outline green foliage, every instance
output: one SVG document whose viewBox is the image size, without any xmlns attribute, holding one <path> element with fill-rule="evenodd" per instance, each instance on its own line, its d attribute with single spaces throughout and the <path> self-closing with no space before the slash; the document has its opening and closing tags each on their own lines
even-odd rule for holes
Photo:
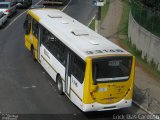
<svg viewBox="0 0 160 120">
<path fill-rule="evenodd" d="M 159 25 L 160 21 L 160 6 L 157 8 L 154 7 L 154 8 L 151 7 L 153 1 L 146 1 L 148 0 L 143 1 L 141 0 L 141 3 L 140 0 L 130 0 L 132 1 L 131 5 L 131 9 L 132 15 L 138 24 L 139 24 L 152 33 L 160 37 L 160 23 Z M 159 4 L 160 4 L 160 3 L 156 3 Z M 151 6 L 147 6 L 148 5 L 149 5 Z M 145 2 L 145 6 L 144 4 Z"/>
<path fill-rule="evenodd" d="M 94 19 L 89 26 L 92 30 L 95 30 L 95 19 Z"/>
<path fill-rule="evenodd" d="M 142 54 L 142 52 L 138 50 L 137 49 L 135 45 L 133 45 L 129 39 L 125 39 L 127 40 L 122 40 L 121 45 L 122 43 L 122 47 L 124 47 L 124 48 L 135 56 L 136 56 L 136 59 L 137 63 L 138 63 L 143 66 L 144 69 L 154 76 L 159 80 L 160 80 L 160 71 L 157 71 L 157 67 L 158 67 L 155 63 L 153 59 L 152 59 L 150 63 L 147 62 L 147 56 L 144 56 L 144 59 L 141 58 Z"/>
<path fill-rule="evenodd" d="M 128 21 L 130 9 L 130 4 L 128 0 L 123 0 L 123 12 L 120 23 L 118 30 L 119 34 L 122 35 L 128 35 Z"/>
</svg>

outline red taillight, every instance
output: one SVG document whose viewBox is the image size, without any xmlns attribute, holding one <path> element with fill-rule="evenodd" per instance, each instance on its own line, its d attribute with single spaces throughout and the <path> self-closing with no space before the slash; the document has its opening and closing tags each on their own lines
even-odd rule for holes
<svg viewBox="0 0 160 120">
<path fill-rule="evenodd" d="M 5 12 L 12 12 L 10 10 L 6 10 Z"/>
</svg>

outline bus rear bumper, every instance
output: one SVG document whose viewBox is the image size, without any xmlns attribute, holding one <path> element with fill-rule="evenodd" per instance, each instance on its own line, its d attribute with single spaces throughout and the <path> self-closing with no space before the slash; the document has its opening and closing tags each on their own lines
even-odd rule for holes
<svg viewBox="0 0 160 120">
<path fill-rule="evenodd" d="M 112 110 L 124 108 L 131 107 L 132 103 L 132 100 L 128 100 L 122 99 L 122 100 L 116 103 L 112 104 L 102 104 L 98 103 L 88 104 L 83 104 L 83 110 L 84 112 L 95 111 L 103 111 Z"/>
</svg>

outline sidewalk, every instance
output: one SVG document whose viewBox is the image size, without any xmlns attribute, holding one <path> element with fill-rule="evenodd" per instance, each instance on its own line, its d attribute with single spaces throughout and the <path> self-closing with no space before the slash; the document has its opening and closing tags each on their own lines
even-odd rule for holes
<svg viewBox="0 0 160 120">
<path fill-rule="evenodd" d="M 150 74 L 145 71 L 146 70 L 142 68 L 141 65 L 136 65 L 135 76 L 135 83 L 134 96 L 134 100 L 144 107 L 148 110 L 155 114 L 160 114 L 160 94 L 159 96 L 160 90 L 160 81 L 155 78 Z M 108 12 L 101 26 L 101 29 L 100 34 L 109 39 L 116 44 L 118 44 L 120 39 L 119 40 L 117 30 L 120 22 L 123 11 L 123 4 L 121 0 L 110 0 L 110 4 L 109 7 Z"/>
<path fill-rule="evenodd" d="M 104 37 L 111 38 L 116 37 L 117 33 L 118 25 L 119 27 L 119 22 L 120 22 L 123 10 L 123 5 L 121 1 L 119 0 L 110 0 L 110 3 L 107 15 L 105 18 L 103 23 L 102 23 L 100 32 L 102 36 L 103 35 Z"/>
</svg>

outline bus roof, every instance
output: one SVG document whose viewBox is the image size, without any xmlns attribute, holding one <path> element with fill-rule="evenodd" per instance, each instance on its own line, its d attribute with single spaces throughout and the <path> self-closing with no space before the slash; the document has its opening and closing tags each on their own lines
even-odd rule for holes
<svg viewBox="0 0 160 120">
<path fill-rule="evenodd" d="M 28 13 L 42 25 L 57 37 L 66 45 L 73 51 L 83 59 L 85 60 L 88 56 L 92 57 L 99 56 L 105 56 L 110 54 L 117 55 L 132 55 L 126 51 L 108 40 L 95 32 L 86 26 L 74 19 L 64 13 L 59 10 L 51 9 L 33 9 L 28 11 Z"/>
</svg>

